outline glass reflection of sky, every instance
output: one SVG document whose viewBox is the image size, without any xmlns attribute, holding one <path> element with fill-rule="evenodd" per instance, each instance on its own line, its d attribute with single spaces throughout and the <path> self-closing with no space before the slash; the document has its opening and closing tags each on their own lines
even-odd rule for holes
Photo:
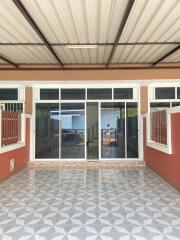
<svg viewBox="0 0 180 240">
<path fill-rule="evenodd" d="M 120 111 L 118 110 L 111 110 L 111 111 L 108 109 L 102 109 L 101 112 L 101 129 L 105 129 L 107 128 L 107 124 L 111 125 L 108 127 L 111 128 L 117 128 L 117 121 L 119 117 L 120 119 Z"/>
</svg>

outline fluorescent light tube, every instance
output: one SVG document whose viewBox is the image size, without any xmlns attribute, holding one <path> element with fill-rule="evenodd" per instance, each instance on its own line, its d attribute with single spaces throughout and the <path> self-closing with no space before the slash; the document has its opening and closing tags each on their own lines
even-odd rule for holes
<svg viewBox="0 0 180 240">
<path fill-rule="evenodd" d="M 78 44 L 76 45 L 66 45 L 67 48 L 74 49 L 85 49 L 92 48 L 96 48 L 99 46 L 95 44 L 87 45 L 89 44 L 85 45 L 87 44 L 81 45 L 83 44 L 79 45 Z"/>
</svg>

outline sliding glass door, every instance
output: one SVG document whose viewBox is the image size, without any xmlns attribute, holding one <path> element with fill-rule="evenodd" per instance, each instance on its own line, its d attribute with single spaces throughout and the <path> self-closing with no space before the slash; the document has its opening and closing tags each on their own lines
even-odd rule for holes
<svg viewBox="0 0 180 240">
<path fill-rule="evenodd" d="M 83 103 L 62 103 L 61 106 L 60 128 L 61 138 L 61 154 L 60 158 L 65 159 L 84 159 L 85 157 L 85 104 Z"/>
<path fill-rule="evenodd" d="M 36 103 L 36 140 L 35 157 L 38 159 L 56 159 L 60 158 L 65 159 L 85 159 L 85 104 L 83 103 Z"/>
<path fill-rule="evenodd" d="M 138 102 L 122 101 L 90 101 L 88 102 L 84 101 L 74 102 L 70 101 L 65 101 L 54 103 L 36 103 L 36 130 L 35 159 L 68 159 L 109 160 L 138 158 Z"/>
<path fill-rule="evenodd" d="M 125 156 L 125 103 L 114 103 L 110 102 L 112 103 L 101 103 L 101 157 L 106 159 L 107 157 L 108 159 L 115 158 L 124 158 Z"/>
<path fill-rule="evenodd" d="M 138 158 L 138 110 L 137 103 L 135 102 L 129 102 L 127 103 L 126 104 L 126 129 L 127 147 L 127 158 Z"/>
<path fill-rule="evenodd" d="M 105 102 L 100 104 L 100 118 L 101 118 L 100 122 L 101 130 L 100 128 L 101 142 L 101 159 L 109 159 L 138 158 L 138 119 L 137 102 Z"/>
<path fill-rule="evenodd" d="M 59 104 L 57 103 L 37 103 L 36 106 L 36 138 L 35 153 L 35 157 L 38 159 L 48 159 L 59 158 L 59 135 L 60 137 L 59 130 Z"/>
<path fill-rule="evenodd" d="M 86 105 L 86 134 L 87 154 L 87 159 L 92 160 L 98 160 L 99 158 L 99 106 L 98 102 L 87 102 Z"/>
</svg>

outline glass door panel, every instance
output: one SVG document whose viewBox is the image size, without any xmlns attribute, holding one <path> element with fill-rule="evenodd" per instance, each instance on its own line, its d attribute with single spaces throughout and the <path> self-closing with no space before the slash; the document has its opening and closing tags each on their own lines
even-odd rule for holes
<svg viewBox="0 0 180 240">
<path fill-rule="evenodd" d="M 101 154 L 101 158 L 110 159 L 121 158 L 125 158 L 125 103 L 119 102 L 111 102 L 109 103 L 101 103 Z"/>
<path fill-rule="evenodd" d="M 98 102 L 87 102 L 86 109 L 87 134 L 87 159 L 89 159 L 94 160 L 99 159 L 99 136 L 99 132 L 98 113 Z"/>
<path fill-rule="evenodd" d="M 127 158 L 138 158 L 138 110 L 137 103 L 133 102 L 135 103 L 131 102 L 133 103 L 126 103 L 126 126 L 127 144 Z"/>
<path fill-rule="evenodd" d="M 85 104 L 83 103 L 61 103 L 61 119 L 60 123 L 61 133 L 61 158 L 64 159 L 84 159 L 85 157 Z"/>
<path fill-rule="evenodd" d="M 35 153 L 35 157 L 38 159 L 55 158 L 59 158 L 59 104 L 57 103 L 37 103 L 36 106 L 36 138 Z"/>
</svg>

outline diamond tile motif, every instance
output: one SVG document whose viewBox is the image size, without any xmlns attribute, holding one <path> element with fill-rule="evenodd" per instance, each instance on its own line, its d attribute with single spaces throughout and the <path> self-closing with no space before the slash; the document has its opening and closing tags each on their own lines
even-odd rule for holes
<svg viewBox="0 0 180 240">
<path fill-rule="evenodd" d="M 62 169 L 58 170 L 32 169 L 26 169 L 20 172 L 6 181 L 0 184 L 0 240 L 106 240 L 165 240 L 180 240 L 180 194 L 163 180 L 147 168 L 129 168 L 95 169 Z"/>
</svg>

